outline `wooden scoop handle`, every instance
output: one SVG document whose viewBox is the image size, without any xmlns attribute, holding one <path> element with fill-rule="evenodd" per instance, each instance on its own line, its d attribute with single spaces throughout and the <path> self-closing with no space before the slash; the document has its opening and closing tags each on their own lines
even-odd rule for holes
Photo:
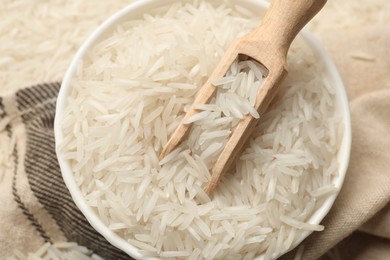
<svg viewBox="0 0 390 260">
<path fill-rule="evenodd" d="M 296 36 L 302 29 L 322 8 L 325 4 L 327 0 L 274 0 L 272 3 L 263 20 L 261 26 L 247 36 L 250 37 L 255 41 L 260 41 L 264 38 L 273 43 L 276 48 L 280 48 L 281 52 L 285 57 L 292 42 Z"/>
</svg>

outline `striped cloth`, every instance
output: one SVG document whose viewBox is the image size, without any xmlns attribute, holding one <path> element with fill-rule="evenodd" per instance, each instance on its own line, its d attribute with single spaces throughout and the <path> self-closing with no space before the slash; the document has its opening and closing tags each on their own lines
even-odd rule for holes
<svg viewBox="0 0 390 260">
<path fill-rule="evenodd" d="M 0 236 L 0 251 L 4 253 L 7 249 L 12 248 L 10 243 L 21 243 L 19 247 L 27 251 L 36 249 L 38 245 L 46 242 L 53 243 L 61 241 L 72 241 L 86 247 L 95 253 L 106 259 L 131 259 L 130 257 L 110 244 L 98 233 L 92 228 L 74 203 L 64 183 L 56 157 L 53 127 L 56 99 L 60 86 L 59 82 L 53 84 L 43 84 L 21 90 L 14 94 L 0 99 L 0 141 L 3 147 L 0 151 L 0 157 L 1 169 L 6 168 L 5 172 L 0 173 L 0 181 L 5 189 L 1 190 L 0 194 L 2 198 L 0 216 L 3 225 Z M 16 232 L 11 236 L 7 232 Z"/>
</svg>

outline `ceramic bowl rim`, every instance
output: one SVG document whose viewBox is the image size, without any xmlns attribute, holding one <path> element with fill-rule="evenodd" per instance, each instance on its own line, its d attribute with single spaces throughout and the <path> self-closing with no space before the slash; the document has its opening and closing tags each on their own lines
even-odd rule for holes
<svg viewBox="0 0 390 260">
<path fill-rule="evenodd" d="M 63 134 L 61 126 L 61 119 L 64 113 L 65 103 L 70 90 L 70 85 L 73 75 L 77 68 L 78 61 L 82 59 L 84 55 L 95 42 L 115 24 L 130 14 L 139 12 L 147 7 L 152 7 L 165 5 L 174 1 L 144 0 L 139 0 L 132 3 L 110 17 L 94 31 L 77 52 L 70 65 L 63 79 L 57 101 L 54 128 L 56 147 L 56 152 L 64 181 L 71 194 L 72 199 L 94 229 L 104 237 L 114 246 L 122 250 L 129 255 L 137 259 L 144 259 L 137 249 L 113 232 L 104 224 L 87 204 L 80 191 L 73 177 L 73 172 L 69 163 L 63 156 L 58 144 L 63 140 Z M 304 28 L 300 34 L 324 63 L 325 67 L 329 74 L 331 80 L 336 86 L 336 91 L 338 100 L 343 117 L 344 127 L 344 134 L 341 148 L 338 155 L 340 163 L 339 172 L 340 175 L 335 184 L 339 191 L 343 184 L 349 162 L 352 135 L 351 130 L 350 113 L 348 100 L 344 85 L 337 69 L 333 61 L 317 39 Z M 339 192 L 331 195 L 310 219 L 309 222 L 313 224 L 319 224 L 327 214 L 331 208 Z M 268 8 L 268 3 L 263 0 L 231 0 L 243 4 L 254 5 L 261 9 Z M 313 232 L 307 231 L 295 242 L 290 250 L 295 247 Z M 261 256 L 256 259 L 262 259 Z"/>
</svg>

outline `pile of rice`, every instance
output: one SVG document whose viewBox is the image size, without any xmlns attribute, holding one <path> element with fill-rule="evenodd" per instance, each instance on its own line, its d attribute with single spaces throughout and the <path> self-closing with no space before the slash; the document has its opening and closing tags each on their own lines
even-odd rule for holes
<svg viewBox="0 0 390 260">
<path fill-rule="evenodd" d="M 165 258 L 206 259 L 249 259 L 264 254 L 266 259 L 276 257 L 292 247 L 305 231 L 321 231 L 325 227 L 308 223 L 309 219 L 329 195 L 337 191 L 332 182 L 338 174 L 337 154 L 343 134 L 342 122 L 336 112 L 334 90 L 323 80 L 322 69 L 303 42 L 297 40 L 290 51 L 288 62 L 289 75 L 281 87 L 280 94 L 266 113 L 259 115 L 253 108 L 254 94 L 261 85 L 264 73 L 256 62 L 239 60 L 234 63 L 226 76 L 214 82 L 219 91 L 209 105 L 197 106 L 200 112 L 188 121 L 193 123 L 190 135 L 185 143 L 160 162 L 158 155 L 192 103 L 195 95 L 205 82 L 227 47 L 236 37 L 244 35 L 259 24 L 258 17 L 242 7 L 221 5 L 216 7 L 201 1 L 196 4 L 175 4 L 146 16 L 141 20 L 124 22 L 91 49 L 79 65 L 73 81 L 62 126 L 64 140 L 59 146 L 72 167 L 78 185 L 87 203 L 108 227 L 139 250 L 143 255 Z M 259 124 L 232 170 L 225 175 L 211 199 L 204 193 L 203 188 L 210 178 L 210 170 L 232 131 L 242 117 L 247 114 L 260 118 Z"/>
</svg>

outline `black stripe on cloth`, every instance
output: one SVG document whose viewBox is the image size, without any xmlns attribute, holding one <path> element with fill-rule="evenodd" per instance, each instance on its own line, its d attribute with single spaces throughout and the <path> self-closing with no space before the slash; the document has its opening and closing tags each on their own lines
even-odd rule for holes
<svg viewBox="0 0 390 260">
<path fill-rule="evenodd" d="M 0 99 L 0 120 L 6 117 L 6 114 L 3 102 L 3 98 L 1 96 Z M 11 128 L 10 124 L 8 124 L 5 126 L 5 130 L 7 133 L 8 137 L 11 137 Z"/>
<path fill-rule="evenodd" d="M 3 98 L 1 96 L 0 99 L 0 120 L 6 117 L 6 114 L 3 102 Z M 5 130 L 7 133 L 8 137 L 11 137 L 11 128 L 10 124 L 8 124 L 5 126 Z M 1 128 L 0 130 L 1 132 Z"/>
<path fill-rule="evenodd" d="M 55 98 L 58 94 L 60 83 L 46 84 L 36 86 L 19 91 L 17 95 L 17 104 L 22 114 L 21 117 L 25 125 L 27 134 L 27 143 L 25 162 L 25 166 L 26 172 L 32 191 L 39 201 L 52 216 L 69 241 L 73 241 L 88 248 L 106 259 L 132 259 L 128 255 L 113 246 L 104 239 L 97 231 L 93 229 L 74 203 L 62 178 L 55 152 L 55 144 L 53 128 L 55 109 Z"/>
<path fill-rule="evenodd" d="M 42 104 L 53 98 L 56 98 L 61 85 L 60 81 L 55 83 L 47 84 L 43 84 L 37 85 L 27 88 L 21 90 L 16 93 L 17 100 L 20 101 L 17 103 L 19 111 L 23 112 L 24 110 L 33 108 L 37 105 Z"/>
<path fill-rule="evenodd" d="M 4 118 L 6 114 L 4 109 L 3 100 L 0 96 L 0 119 Z"/>
<path fill-rule="evenodd" d="M 50 111 L 55 110 L 55 104 L 51 103 L 46 103 L 48 104 L 45 104 L 40 107 L 38 107 L 33 110 L 29 110 L 22 114 L 21 117 L 25 123 L 31 124 L 31 126 L 40 129 L 53 129 L 54 120 L 53 122 L 52 117 L 51 115 L 51 117 L 47 115 L 47 111 Z"/>
<path fill-rule="evenodd" d="M 15 146 L 13 153 L 14 162 L 15 166 L 14 170 L 14 174 L 12 182 L 12 194 L 14 198 L 14 200 L 27 218 L 35 228 L 40 235 L 44 240 L 45 242 L 49 242 L 52 243 L 51 239 L 50 238 L 41 225 L 31 212 L 30 212 L 21 199 L 17 187 L 18 162 L 19 163 L 17 147 Z"/>
<path fill-rule="evenodd" d="M 16 145 L 13 149 L 12 154 L 14 161 L 14 171 L 12 181 L 12 195 L 18 207 L 26 217 L 41 236 L 45 242 L 52 242 L 50 238 L 43 228 L 39 222 L 26 206 L 22 200 L 19 194 L 17 187 L 17 181 L 19 158 L 17 147 Z M 0 96 L 0 119 L 5 118 L 6 114 L 4 107 L 3 100 Z M 7 132 L 7 134 L 10 138 L 12 135 L 12 129 L 10 124 L 8 124 L 5 129 Z"/>
<path fill-rule="evenodd" d="M 23 110 L 20 111 L 21 115 L 20 115 L 23 120 L 24 124 L 32 124 L 39 128 L 49 129 L 53 129 L 53 115 L 52 115 L 46 111 L 55 111 L 55 107 L 56 97 L 47 97 L 49 98 L 41 103 L 37 103 L 31 100 L 29 102 L 35 106 L 30 107 L 26 107 L 22 105 L 18 105 L 18 107 L 23 107 Z M 25 97 L 25 95 L 18 95 L 21 97 Z M 26 101 L 20 100 L 21 103 Z"/>
</svg>

